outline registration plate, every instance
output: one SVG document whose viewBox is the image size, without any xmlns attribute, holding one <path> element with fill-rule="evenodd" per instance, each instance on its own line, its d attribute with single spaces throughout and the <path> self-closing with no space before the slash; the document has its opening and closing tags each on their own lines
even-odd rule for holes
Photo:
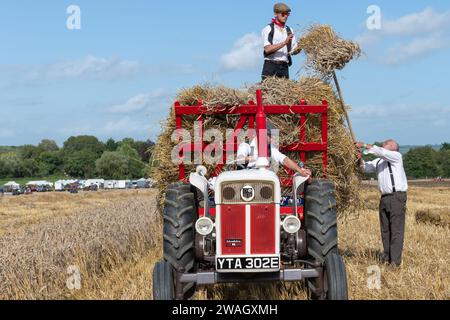
<svg viewBox="0 0 450 320">
<path fill-rule="evenodd" d="M 231 270 L 258 270 L 262 271 L 267 270 L 280 270 L 280 257 L 231 257 L 229 258 L 225 257 L 221 257 L 217 259 L 216 264 L 216 268 L 218 271 Z"/>
</svg>

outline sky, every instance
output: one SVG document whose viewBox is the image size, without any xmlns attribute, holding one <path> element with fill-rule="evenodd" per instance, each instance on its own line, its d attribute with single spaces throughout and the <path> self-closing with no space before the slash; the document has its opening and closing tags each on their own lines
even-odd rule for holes
<svg viewBox="0 0 450 320">
<path fill-rule="evenodd" d="M 0 145 L 35 144 L 45 138 L 55 139 L 60 145 L 71 135 L 93 134 L 104 141 L 110 137 L 120 139 L 126 137 L 155 140 L 178 90 L 206 82 L 239 88 L 259 81 L 263 62 L 261 31 L 272 19 L 274 1 L 261 0 L 231 1 L 174 1 L 73 0 L 5 1 L 0 3 Z M 450 4 L 447 0 L 415 1 L 304 1 L 286 1 L 293 10 L 288 23 L 299 35 L 312 23 L 331 24 L 342 37 L 361 42 L 364 55 L 337 73 L 347 104 L 353 107 L 350 116 L 358 140 L 370 142 L 393 138 L 403 145 L 439 144 L 450 140 L 450 81 L 448 75 L 450 68 Z M 297 78 L 305 74 L 303 55 L 295 56 L 290 78 Z M 76 5 L 80 10 L 80 28 L 73 28 L 76 23 L 70 5 Z M 379 25 L 366 23 L 374 21 L 374 4 L 380 14 Z"/>
</svg>

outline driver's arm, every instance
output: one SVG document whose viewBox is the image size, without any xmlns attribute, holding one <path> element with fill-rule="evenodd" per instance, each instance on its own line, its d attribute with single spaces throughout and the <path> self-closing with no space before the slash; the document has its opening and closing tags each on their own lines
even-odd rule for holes
<svg viewBox="0 0 450 320">
<path fill-rule="evenodd" d="M 308 169 L 302 168 L 296 163 L 288 157 L 280 152 L 277 148 L 273 148 L 271 149 L 272 153 L 272 158 L 276 161 L 283 165 L 285 167 L 295 172 L 300 174 L 300 175 L 305 177 L 308 176 L 312 176 L 312 172 Z"/>
<path fill-rule="evenodd" d="M 302 168 L 288 157 L 286 157 L 283 162 L 282 164 L 287 168 L 294 171 L 294 172 L 298 173 L 302 176 L 306 177 L 308 176 L 312 176 L 312 172 L 308 169 Z"/>
</svg>

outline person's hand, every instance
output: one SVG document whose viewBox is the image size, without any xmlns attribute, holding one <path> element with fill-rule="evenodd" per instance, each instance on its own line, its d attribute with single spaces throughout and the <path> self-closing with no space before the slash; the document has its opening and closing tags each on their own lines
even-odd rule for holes
<svg viewBox="0 0 450 320">
<path fill-rule="evenodd" d="M 365 147 L 365 143 L 361 142 L 357 142 L 356 143 L 355 142 L 356 148 L 361 149 Z"/>
<path fill-rule="evenodd" d="M 286 40 L 285 41 L 285 45 L 289 44 L 293 39 L 294 35 L 293 34 L 289 34 Z"/>
<path fill-rule="evenodd" d="M 301 168 L 299 172 L 298 172 L 301 176 L 305 177 L 310 176 L 312 176 L 312 174 L 311 170 L 305 168 Z"/>
</svg>

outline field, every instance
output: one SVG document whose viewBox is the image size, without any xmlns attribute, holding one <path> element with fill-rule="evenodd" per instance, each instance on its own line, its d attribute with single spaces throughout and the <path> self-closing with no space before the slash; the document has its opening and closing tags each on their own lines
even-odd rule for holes
<svg viewBox="0 0 450 320">
<path fill-rule="evenodd" d="M 73 194 L 63 193 L 36 194 L 18 197 L 0 197 L 0 299 L 151 299 L 151 272 L 154 264 L 161 256 L 161 221 L 155 206 L 156 190 L 130 190 Z M 380 264 L 377 259 L 381 246 L 377 209 L 379 195 L 374 187 L 363 187 L 366 209 L 353 218 L 339 222 L 340 248 L 346 262 L 351 299 L 450 299 L 450 272 L 448 265 L 450 258 L 450 188 L 446 185 L 435 187 L 412 187 L 409 193 L 406 238 L 403 266 L 398 270 Z M 209 289 L 201 288 L 196 299 L 306 299 L 306 292 L 302 284 L 274 285 L 222 285 Z M 381 282 L 379 287 L 367 285 L 379 272 Z"/>
</svg>

